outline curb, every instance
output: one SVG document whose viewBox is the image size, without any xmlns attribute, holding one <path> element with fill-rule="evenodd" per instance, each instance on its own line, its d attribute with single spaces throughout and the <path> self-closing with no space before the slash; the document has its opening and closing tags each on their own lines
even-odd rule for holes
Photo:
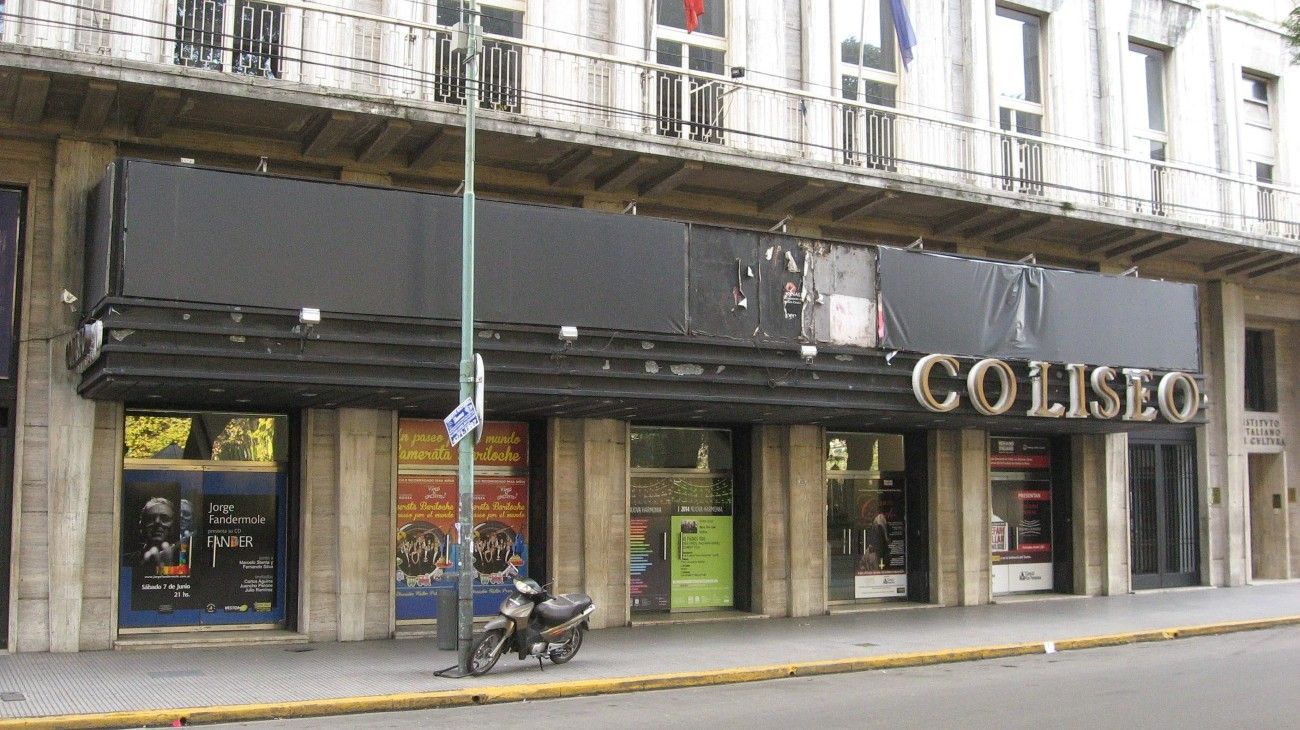
<svg viewBox="0 0 1300 730">
<path fill-rule="evenodd" d="M 492 686 L 439 691 L 257 704 L 162 709 L 0 719 L 0 730 L 72 730 L 137 727 L 170 727 L 177 719 L 189 725 L 316 717 L 375 712 L 432 709 L 668 689 L 677 689 L 873 670 L 911 667 L 1143 643 L 1300 625 L 1300 615 L 1128 632 L 1043 642 L 1032 642 L 724 669 L 508 686 Z"/>
</svg>

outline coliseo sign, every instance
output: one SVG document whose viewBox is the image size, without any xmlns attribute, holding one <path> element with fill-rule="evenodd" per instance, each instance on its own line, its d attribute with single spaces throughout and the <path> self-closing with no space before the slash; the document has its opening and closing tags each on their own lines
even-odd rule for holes
<svg viewBox="0 0 1300 730">
<path fill-rule="evenodd" d="M 1171 423 L 1185 423 L 1196 416 L 1201 406 L 1201 395 L 1196 380 L 1188 373 L 1175 371 L 1162 375 L 1152 389 L 1153 373 L 1148 369 L 1126 368 L 1120 370 L 1107 366 L 1094 367 L 1089 374 L 1086 364 L 1067 364 L 1063 366 L 1069 381 L 1069 404 L 1051 403 L 1048 394 L 1048 379 L 1053 363 L 1031 360 L 1028 367 L 1033 402 L 1027 416 L 1049 418 L 1082 418 L 1112 419 L 1122 415 L 1122 421 L 1153 422 L 1158 414 Z M 984 415 L 995 416 L 1005 414 L 1013 407 L 1017 394 L 1017 380 L 1011 366 L 1004 361 L 990 358 L 975 362 L 966 375 L 966 394 L 975 410 Z M 963 366 L 953 355 L 931 354 L 918 361 L 912 372 L 912 390 L 919 403 L 928 410 L 941 413 L 953 411 L 961 405 L 962 394 L 956 389 L 937 396 L 932 387 L 932 373 L 936 366 L 942 367 L 951 377 L 958 377 Z M 990 401 L 988 383 L 991 377 L 998 382 L 997 401 Z"/>
</svg>

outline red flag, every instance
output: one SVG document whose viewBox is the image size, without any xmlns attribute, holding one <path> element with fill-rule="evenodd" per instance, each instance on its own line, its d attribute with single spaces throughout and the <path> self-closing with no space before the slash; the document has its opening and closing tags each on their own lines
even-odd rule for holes
<svg viewBox="0 0 1300 730">
<path fill-rule="evenodd" d="M 704 0 L 683 0 L 684 4 L 686 27 L 688 33 L 692 32 L 698 27 L 699 19 L 704 13 Z"/>
</svg>

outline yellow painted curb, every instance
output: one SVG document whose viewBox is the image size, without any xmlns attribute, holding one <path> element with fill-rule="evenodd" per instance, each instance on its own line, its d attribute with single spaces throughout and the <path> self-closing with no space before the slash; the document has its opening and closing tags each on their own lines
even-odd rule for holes
<svg viewBox="0 0 1300 730">
<path fill-rule="evenodd" d="M 373 712 L 430 709 L 666 689 L 676 689 L 872 670 L 909 667 L 1046 653 L 1049 643 L 1057 651 L 1084 649 L 1248 631 L 1300 624 L 1300 615 L 1120 633 L 1045 642 L 1032 642 L 724 669 L 508 686 L 473 687 L 451 690 L 286 702 L 0 719 L 0 730 L 87 730 L 100 728 L 167 727 L 178 719 L 190 725 L 327 716 Z"/>
</svg>

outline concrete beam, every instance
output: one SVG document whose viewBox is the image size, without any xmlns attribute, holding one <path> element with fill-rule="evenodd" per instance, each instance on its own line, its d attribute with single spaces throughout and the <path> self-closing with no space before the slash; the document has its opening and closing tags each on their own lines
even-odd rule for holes
<svg viewBox="0 0 1300 730">
<path fill-rule="evenodd" d="M 597 170 L 607 166 L 613 156 L 613 152 L 606 148 L 587 148 L 577 150 L 564 157 L 547 171 L 547 178 L 551 186 L 560 187 L 573 187 L 583 180 L 593 176 Z"/>
<path fill-rule="evenodd" d="M 853 192 L 853 187 L 846 185 L 839 185 L 811 197 L 793 208 L 791 212 L 797 216 L 810 216 L 820 214 L 833 206 L 842 199 L 845 195 Z"/>
<path fill-rule="evenodd" d="M 408 134 L 412 127 L 411 123 L 400 119 L 389 119 L 384 124 L 376 136 L 364 149 L 358 157 L 358 161 L 365 163 L 377 162 L 387 156 L 398 143 Z"/>
<path fill-rule="evenodd" d="M 931 235 L 939 236 L 947 233 L 963 224 L 967 223 L 989 212 L 989 205 L 976 205 L 974 206 L 962 206 L 955 212 L 938 220 L 931 226 L 929 231 Z"/>
<path fill-rule="evenodd" d="M 87 83 L 86 88 L 78 114 L 78 118 L 75 127 L 77 132 L 83 134 L 90 134 L 100 131 L 104 126 L 110 113 L 117 94 L 118 87 L 116 83 L 97 80 L 92 80 Z"/>
<path fill-rule="evenodd" d="M 855 201 L 834 209 L 831 213 L 831 221 L 838 223 L 851 218 L 866 214 L 880 206 L 887 203 L 897 197 L 897 194 L 891 191 L 875 191 Z"/>
<path fill-rule="evenodd" d="M 1049 216 L 1044 216 L 1039 218 L 1018 224 L 997 232 L 993 237 L 997 239 L 1000 243 L 1008 243 L 1020 238 L 1028 236 L 1042 229 L 1052 223 L 1053 219 Z"/>
<path fill-rule="evenodd" d="M 1150 244 L 1162 241 L 1166 236 L 1161 233 L 1155 233 L 1130 240 L 1105 250 L 1101 255 L 1103 259 L 1109 259 L 1141 248 Z"/>
<path fill-rule="evenodd" d="M 1202 266 L 1204 272 L 1209 273 L 1219 269 L 1239 262 L 1247 258 L 1255 256 L 1261 253 L 1258 249 L 1241 250 L 1233 251 L 1210 260 Z"/>
<path fill-rule="evenodd" d="M 638 191 L 641 196 L 654 196 L 666 194 L 673 191 L 683 183 L 690 175 L 703 170 L 703 163 L 695 161 L 681 161 L 675 163 L 643 182 Z"/>
<path fill-rule="evenodd" d="M 596 176 L 593 186 L 595 190 L 603 192 L 612 192 L 621 191 L 632 187 L 635 182 L 646 175 L 653 166 L 656 160 L 649 155 L 637 154 L 620 164 Z"/>
<path fill-rule="evenodd" d="M 166 89 L 155 89 L 150 95 L 148 100 L 137 116 L 135 122 L 135 131 L 138 136 L 148 138 L 155 138 L 161 135 L 172 122 L 179 111 L 183 100 L 179 92 Z"/>
<path fill-rule="evenodd" d="M 310 157 L 324 157 L 333 153 L 345 136 L 349 132 L 357 117 L 352 114 L 344 112 L 330 112 L 319 127 L 304 146 L 303 155 Z"/>
<path fill-rule="evenodd" d="M 965 238 L 970 238 L 982 235 L 1002 227 L 1018 219 L 1023 214 L 1019 211 L 1010 211 L 997 216 L 984 222 L 975 224 L 960 231 L 960 235 Z"/>
<path fill-rule="evenodd" d="M 1133 237 L 1140 232 L 1127 229 L 1110 231 L 1091 237 L 1083 242 L 1079 249 L 1080 253 L 1086 255 L 1091 254 Z"/>
<path fill-rule="evenodd" d="M 39 123 L 43 117 L 51 81 L 48 75 L 40 73 L 24 73 L 19 76 L 12 117 L 16 123 L 29 125 Z"/>
<path fill-rule="evenodd" d="M 1130 255 L 1130 259 L 1134 263 L 1163 254 L 1186 245 L 1191 242 L 1189 238 L 1184 237 L 1171 240 Z"/>
<path fill-rule="evenodd" d="M 1277 264 L 1285 260 L 1288 256 L 1288 254 L 1273 252 L 1256 257 L 1258 258 L 1253 257 L 1235 266 L 1228 268 L 1224 271 L 1224 275 L 1236 275 L 1250 270 Z"/>
<path fill-rule="evenodd" d="M 1292 257 L 1291 259 L 1280 263 L 1276 263 L 1250 272 L 1247 275 L 1248 278 L 1254 278 L 1279 271 L 1291 267 L 1300 263 L 1300 257 Z"/>
<path fill-rule="evenodd" d="M 437 131 L 408 161 L 408 167 L 415 169 L 429 169 L 439 162 L 451 156 L 458 148 L 462 147 L 464 138 L 464 128 L 448 127 Z"/>
</svg>

